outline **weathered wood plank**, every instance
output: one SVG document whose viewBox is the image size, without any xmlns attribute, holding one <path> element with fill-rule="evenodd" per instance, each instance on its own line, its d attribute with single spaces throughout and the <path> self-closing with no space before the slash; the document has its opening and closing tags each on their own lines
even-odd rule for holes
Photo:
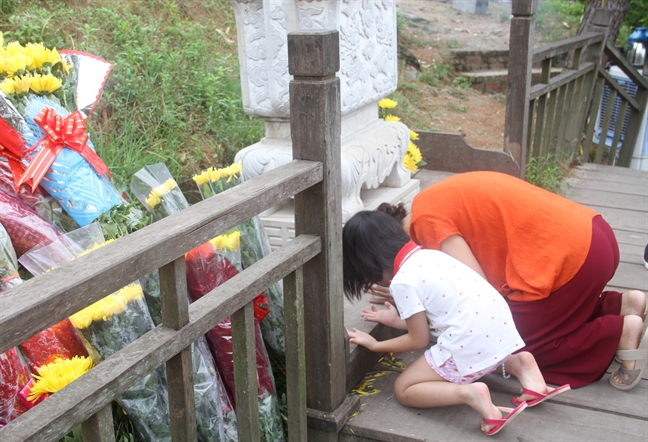
<svg viewBox="0 0 648 442">
<path fill-rule="evenodd" d="M 556 110 L 558 100 L 559 88 L 550 93 L 549 98 L 548 112 L 543 135 L 543 139 L 540 154 L 543 157 L 553 152 L 553 142 L 555 130 Z"/>
<path fill-rule="evenodd" d="M 531 81 L 533 50 L 535 31 L 535 19 L 536 1 L 519 0 L 512 5 L 512 17 L 510 27 L 509 50 L 509 68 L 505 123 L 504 146 L 503 150 L 511 155 L 520 167 L 519 176 L 523 178 L 526 172 L 528 148 L 526 144 L 528 139 L 529 91 Z"/>
<path fill-rule="evenodd" d="M 612 116 L 614 109 L 612 105 L 606 107 L 606 109 L 600 131 L 600 135 L 599 140 L 597 147 L 595 158 L 593 162 L 597 164 L 601 164 L 603 153 L 607 150 L 606 141 Z M 609 96 L 609 103 L 614 103 L 616 99 L 617 94 L 616 90 L 612 89 Z M 608 157 L 607 161 L 609 165 L 613 165 L 612 159 Z"/>
<path fill-rule="evenodd" d="M 394 373 L 377 378 L 374 382 L 374 388 L 381 391 L 377 394 L 361 397 L 362 404 L 360 413 L 351 419 L 343 431 L 342 440 L 354 440 L 352 436 L 365 437 L 370 440 L 390 441 L 469 440 L 487 439 L 480 431 L 480 416 L 468 406 L 458 406 L 423 409 L 406 408 L 399 404 L 393 393 L 393 383 L 398 374 Z M 577 397 L 580 389 L 565 393 L 552 401 L 524 412 L 502 431 L 498 437 L 513 441 L 536 440 L 585 441 L 599 440 L 612 441 L 644 441 L 648 435 L 648 422 L 643 419 L 616 413 L 558 403 L 558 398 L 566 396 Z M 520 393 L 517 391 L 508 393 L 493 392 L 492 398 L 495 405 L 510 406 L 512 395 Z M 614 390 L 608 385 L 604 400 L 614 395 L 622 396 L 627 393 Z M 600 395 L 592 403 L 598 408 L 603 401 Z M 631 400 L 629 404 L 637 404 L 637 399 Z M 639 389 L 635 395 L 642 397 Z"/>
<path fill-rule="evenodd" d="M 609 284 L 618 287 L 620 287 L 626 290 L 631 289 L 635 289 L 647 292 L 648 290 L 648 273 L 643 264 L 633 264 L 624 262 L 620 262 L 613 278 L 609 282 Z"/>
<path fill-rule="evenodd" d="M 598 66 L 598 75 L 604 78 L 608 86 L 612 91 L 616 91 L 617 94 L 620 95 L 623 100 L 627 102 L 637 111 L 642 110 L 638 102 L 631 96 L 628 93 L 602 66 Z M 614 100 L 609 99 L 609 103 L 614 103 Z"/>
<path fill-rule="evenodd" d="M 600 78 L 596 81 L 594 94 L 591 102 L 591 106 L 589 112 L 589 119 L 587 126 L 583 148 L 585 161 L 588 161 L 593 149 L 593 137 L 596 125 L 597 114 L 604 85 L 604 79 Z"/>
<path fill-rule="evenodd" d="M 619 141 L 620 141 L 623 129 L 623 124 L 628 106 L 628 102 L 622 100 L 621 106 L 617 115 L 616 123 L 614 129 L 614 134 L 610 149 L 609 158 L 614 159 L 614 160 L 610 162 L 614 165 L 616 161 L 616 158 Z M 634 145 L 632 147 L 634 150 Z"/>
<path fill-rule="evenodd" d="M 192 348 L 188 346 L 166 363 L 171 434 L 172 440 L 197 441 L 196 414 L 193 381 Z M 189 302 L 187 292 L 185 257 L 183 255 L 159 269 L 162 324 L 177 331 L 189 322 Z"/>
<path fill-rule="evenodd" d="M 645 171 L 621 167 L 611 167 L 604 165 L 598 165 L 591 163 L 586 163 L 577 167 L 576 170 L 585 172 L 585 178 L 589 178 L 602 181 L 608 181 L 626 183 L 632 183 L 638 180 L 648 180 L 648 173 Z"/>
<path fill-rule="evenodd" d="M 648 80 L 636 69 L 628 62 L 627 58 L 623 55 L 610 43 L 606 43 L 604 50 L 606 55 L 611 58 L 618 67 L 636 84 L 641 88 L 648 89 Z"/>
<path fill-rule="evenodd" d="M 620 193 L 586 189 L 582 188 L 571 188 L 567 194 L 570 199 L 579 203 L 589 206 L 616 208 L 644 212 L 644 216 L 648 216 L 648 198 L 645 194 L 643 195 Z"/>
<path fill-rule="evenodd" d="M 308 233 L 320 236 L 323 240 L 322 253 L 303 267 L 303 278 L 305 321 L 310 325 L 305 329 L 306 337 L 307 404 L 309 408 L 326 412 L 333 412 L 345 399 L 346 356 L 342 350 L 344 345 L 342 266 L 342 253 L 341 164 L 341 126 L 340 81 L 335 74 L 339 69 L 339 33 L 335 31 L 314 31 L 288 34 L 289 73 L 295 76 L 289 87 L 293 158 L 320 161 L 324 169 L 322 182 L 295 196 L 295 230 L 297 234 Z"/>
<path fill-rule="evenodd" d="M 533 55 L 533 63 L 537 63 L 549 58 L 552 58 L 558 55 L 564 54 L 573 50 L 585 47 L 593 44 L 602 42 L 604 38 L 603 34 L 592 32 L 566 39 L 547 45 L 535 49 Z"/>
<path fill-rule="evenodd" d="M 470 146 L 462 135 L 458 134 L 437 132 L 417 131 L 419 138 L 418 145 L 422 155 L 427 164 L 424 168 L 432 170 L 458 173 L 479 170 L 488 170 L 501 172 L 515 176 L 519 176 L 519 167 L 510 153 L 488 149 L 480 149 Z"/>
<path fill-rule="evenodd" d="M 236 406 L 237 422 L 243 423 L 238 425 L 238 436 L 240 440 L 253 442 L 260 441 L 258 387 L 256 359 L 255 329 L 253 305 L 251 301 L 241 309 L 232 314 L 232 342 L 233 348 L 236 396 Z"/>
<path fill-rule="evenodd" d="M 534 140 L 532 151 L 535 158 L 542 156 L 543 135 L 545 131 L 545 126 L 549 122 L 550 116 L 547 112 L 547 105 L 548 94 L 541 94 L 537 100 L 537 114 L 535 127 Z M 548 84 L 550 80 L 551 68 L 551 58 L 542 62 L 542 71 L 540 80 L 540 84 Z"/>
<path fill-rule="evenodd" d="M 623 195 L 645 196 L 648 188 L 648 175 L 647 173 L 645 179 L 630 179 L 629 182 L 620 182 L 616 180 L 612 181 L 604 180 L 581 180 L 577 179 L 573 182 L 568 183 L 571 187 L 567 191 L 566 195 L 569 196 L 573 188 L 577 188 L 579 191 L 584 190 L 601 191 L 615 193 Z"/>
<path fill-rule="evenodd" d="M 551 78 L 552 81 L 539 83 L 531 87 L 529 98 L 534 99 L 547 94 L 591 72 L 597 68 L 595 64 L 588 62 L 584 62 L 578 70 L 569 70 L 561 73 Z"/>
<path fill-rule="evenodd" d="M 109 404 L 101 409 L 82 424 L 82 437 L 84 441 L 101 442 L 114 442 L 115 440 L 112 411 L 112 404 Z"/>
<path fill-rule="evenodd" d="M 7 442 L 46 440 L 55 440 L 108 404 L 113 398 L 129 388 L 139 379 L 184 349 L 218 323 L 238 310 L 278 280 L 289 274 L 321 252 L 321 238 L 309 235 L 300 235 L 288 244 L 280 248 L 196 301 L 189 307 L 190 323 L 178 331 L 160 326 L 148 333 L 95 367 L 87 373 L 38 405 L 39 413 L 26 412 L 0 430 L 0 440 Z"/>
<path fill-rule="evenodd" d="M 284 278 L 284 306 L 286 323 L 294 325 L 285 329 L 286 347 L 286 366 L 288 418 L 288 433 L 293 440 L 307 440 L 306 368 L 305 351 L 305 336 L 303 284 L 303 272 L 301 268 Z"/>
<path fill-rule="evenodd" d="M 294 161 L 236 187 L 236 192 L 225 192 L 201 202 L 141 230 L 120 239 L 74 261 L 30 280 L 11 290 L 0 294 L 0 321 L 3 331 L 0 335 L 0 351 L 4 351 L 22 342 L 27 338 L 73 314 L 144 275 L 183 255 L 190 250 L 256 214 L 279 203 L 289 197 L 310 187 L 322 179 L 322 164 L 310 161 Z"/>
</svg>

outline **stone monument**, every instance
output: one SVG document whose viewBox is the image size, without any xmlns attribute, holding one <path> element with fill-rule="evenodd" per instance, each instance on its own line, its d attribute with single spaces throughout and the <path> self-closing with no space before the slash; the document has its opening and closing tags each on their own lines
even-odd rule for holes
<svg viewBox="0 0 648 442">
<path fill-rule="evenodd" d="M 396 19 L 396 0 L 230 0 L 236 16 L 243 102 L 244 111 L 265 120 L 265 137 L 259 142 L 240 150 L 235 159 L 242 162 L 244 180 L 292 161 L 288 91 L 291 78 L 288 72 L 287 33 L 295 31 L 336 29 L 340 35 L 340 65 L 342 128 L 342 201 L 343 221 L 361 209 L 372 209 L 382 201 L 409 203 L 419 189 L 418 181 L 412 180 L 402 161 L 409 143 L 409 131 L 405 125 L 395 122 L 386 122 L 378 116 L 377 102 L 396 90 L 398 70 Z M 291 229 L 291 201 L 261 215 L 273 245 L 278 245 L 295 235 Z"/>
</svg>

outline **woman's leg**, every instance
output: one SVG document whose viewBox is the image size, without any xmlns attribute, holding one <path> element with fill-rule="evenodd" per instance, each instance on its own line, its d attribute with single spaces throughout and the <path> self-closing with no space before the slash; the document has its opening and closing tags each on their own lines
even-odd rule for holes
<svg viewBox="0 0 648 442">
<path fill-rule="evenodd" d="M 448 382 L 432 369 L 424 356 L 422 356 L 409 366 L 397 379 L 394 386 L 394 390 L 397 398 L 402 405 L 415 408 L 430 408 L 443 406 L 464 404 L 470 406 L 485 419 L 502 419 L 502 412 L 492 403 L 489 389 L 486 385 L 480 382 L 464 385 L 459 385 Z M 487 431 L 489 426 L 482 426 L 482 430 Z"/>
<path fill-rule="evenodd" d="M 631 290 L 622 294 L 621 312 L 619 313 L 622 315 L 635 315 L 640 316 L 642 320 L 646 320 L 646 306 L 647 302 L 645 293 L 638 290 Z"/>
<path fill-rule="evenodd" d="M 622 295 L 617 292 L 602 292 L 618 266 L 619 255 L 617 243 L 611 227 L 599 215 L 592 220 L 592 242 L 586 259 L 579 271 L 569 283 L 552 293 L 548 298 L 533 302 L 508 302 L 519 332 L 526 344 L 525 350 L 533 354 L 546 382 L 559 385 L 570 383 L 573 388 L 594 382 L 601 378 L 611 362 L 618 347 L 623 329 L 624 317 L 620 315 L 622 304 Z"/>
</svg>

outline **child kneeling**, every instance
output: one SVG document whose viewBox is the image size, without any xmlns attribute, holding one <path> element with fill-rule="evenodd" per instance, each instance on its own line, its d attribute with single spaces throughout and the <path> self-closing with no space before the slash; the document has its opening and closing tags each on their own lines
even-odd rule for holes
<svg viewBox="0 0 648 442">
<path fill-rule="evenodd" d="M 356 214 L 347 222 L 343 230 L 344 289 L 347 296 L 358 298 L 374 284 L 388 286 L 398 311 L 386 301 L 387 310 L 363 310 L 363 318 L 409 331 L 404 335 L 384 341 L 378 341 L 370 335 L 356 329 L 347 331 L 352 342 L 379 353 L 412 351 L 429 346 L 431 328 L 438 341 L 396 379 L 394 391 L 401 404 L 408 407 L 423 408 L 462 404 L 469 405 L 483 417 L 481 429 L 487 435 L 496 434 L 526 407 L 536 405 L 549 398 L 568 390 L 569 385 L 549 390 L 533 357 L 529 352 L 517 352 L 525 346 L 516 329 L 508 306 L 500 294 L 482 277 L 464 264 L 440 251 L 422 249 L 412 242 L 396 220 L 383 212 L 364 211 Z M 492 402 L 488 386 L 476 380 L 500 368 L 518 378 L 524 389 L 523 395 L 512 399 L 517 408 L 496 407 Z"/>
</svg>

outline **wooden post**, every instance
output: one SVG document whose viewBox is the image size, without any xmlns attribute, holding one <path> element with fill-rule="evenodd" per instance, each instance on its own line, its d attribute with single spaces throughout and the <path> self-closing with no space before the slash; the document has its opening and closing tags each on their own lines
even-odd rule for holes
<svg viewBox="0 0 648 442">
<path fill-rule="evenodd" d="M 166 363 L 172 440 L 197 441 L 196 414 L 193 384 L 192 349 L 189 345 Z M 186 269 L 184 256 L 183 256 L 166 265 L 159 270 L 163 325 L 178 330 L 189 323 L 188 303 L 186 280 Z"/>
<path fill-rule="evenodd" d="M 533 47 L 534 43 L 535 25 L 536 0 L 514 0 L 512 4 L 512 15 L 510 30 L 508 80 L 508 88 L 506 108 L 504 143 L 504 151 L 510 153 L 520 167 L 520 177 L 524 178 L 526 169 L 528 130 L 529 98 L 531 83 Z"/>
<path fill-rule="evenodd" d="M 289 73 L 295 77 L 290 84 L 291 133 L 294 159 L 318 161 L 323 164 L 323 181 L 295 196 L 295 234 L 316 234 L 322 239 L 322 252 L 303 266 L 303 277 L 306 353 L 307 403 L 309 409 L 309 417 L 321 412 L 339 417 L 337 424 L 348 419 L 345 413 L 339 413 L 338 408 L 346 398 L 346 363 L 343 309 L 342 262 L 341 163 L 341 127 L 340 82 L 335 73 L 339 70 L 339 31 L 313 31 L 288 34 Z M 309 440 L 336 440 L 340 425 L 322 430 L 313 428 L 316 418 L 309 419 Z"/>
<path fill-rule="evenodd" d="M 601 42 L 588 46 L 585 57 L 585 61 L 600 64 L 606 41 L 608 25 L 612 16 L 611 10 L 599 8 L 594 13 L 592 31 L 604 33 L 604 37 Z M 577 123 L 578 133 L 582 134 L 586 127 L 588 113 L 589 109 L 589 119 L 596 119 L 597 115 L 596 111 L 592 112 L 593 109 L 597 109 L 600 102 L 600 95 L 597 95 L 595 87 L 598 74 L 598 69 L 594 69 L 583 81 L 583 93 L 585 93 L 586 100 L 584 103 L 584 108 L 581 119 Z M 589 155 L 588 149 L 585 148 L 581 160 L 586 162 Z M 588 146 L 592 139 L 586 139 L 583 145 Z M 594 103 L 592 100 L 598 100 Z"/>
<path fill-rule="evenodd" d="M 112 403 L 110 403 L 103 408 L 88 419 L 82 424 L 82 437 L 83 441 L 104 442 L 114 442 L 115 438 L 112 411 Z"/>
</svg>

